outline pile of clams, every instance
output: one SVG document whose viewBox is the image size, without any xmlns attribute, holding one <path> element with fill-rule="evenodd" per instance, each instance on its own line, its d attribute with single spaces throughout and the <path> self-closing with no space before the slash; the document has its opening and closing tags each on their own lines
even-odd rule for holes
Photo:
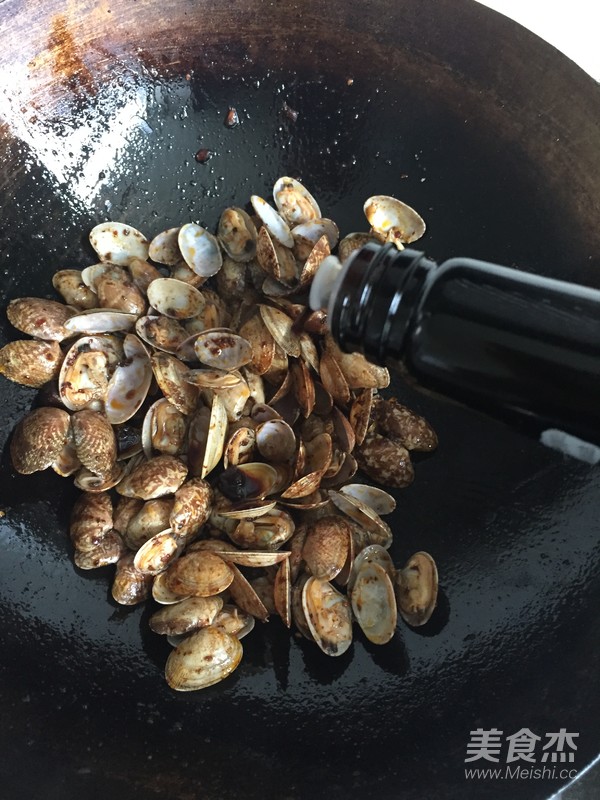
<svg viewBox="0 0 600 800">
<path fill-rule="evenodd" d="M 118 604 L 133 605 L 152 597 L 157 606 L 149 626 L 173 645 L 164 670 L 169 686 L 180 691 L 200 689 L 221 681 L 237 667 L 242 657 L 241 639 L 260 621 L 276 616 L 333 657 L 350 648 L 355 621 L 369 641 L 383 645 L 395 635 L 398 613 L 410 627 L 427 623 L 437 603 L 437 570 L 432 556 L 418 551 L 397 568 L 388 553 L 393 533 L 383 517 L 394 510 L 395 499 L 381 488 L 353 481 L 359 468 L 376 483 L 400 489 L 414 480 L 411 450 L 432 451 L 438 442 L 430 424 L 397 401 L 378 394 L 390 384 L 388 370 L 369 363 L 362 355 L 342 353 L 328 333 L 324 311 L 309 311 L 306 294 L 320 262 L 336 248 L 341 259 L 368 240 L 393 242 L 400 248 L 422 235 L 426 225 L 414 210 L 392 197 L 374 196 L 364 204 L 370 231 L 340 238 L 334 221 L 324 218 L 314 197 L 296 180 L 283 176 L 274 184 L 274 206 L 255 194 L 248 209 L 225 208 L 215 235 L 193 222 L 158 233 L 151 241 L 126 223 L 108 222 L 95 226 L 89 237 L 99 261 L 80 270 L 63 269 L 51 281 L 63 302 L 30 297 L 13 300 L 6 311 L 12 325 L 30 338 L 13 341 L 0 350 L 0 372 L 11 380 L 41 390 L 36 408 L 16 426 L 10 448 L 14 468 L 23 475 L 50 468 L 73 481 L 82 492 L 73 509 L 70 528 L 76 566 L 85 570 L 116 564 L 111 594 Z"/>
</svg>

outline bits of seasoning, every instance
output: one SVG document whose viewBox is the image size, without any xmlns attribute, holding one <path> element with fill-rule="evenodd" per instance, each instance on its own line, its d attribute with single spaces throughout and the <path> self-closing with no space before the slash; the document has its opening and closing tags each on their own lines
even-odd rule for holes
<svg viewBox="0 0 600 800">
<path fill-rule="evenodd" d="M 233 128 L 239 124 L 239 117 L 237 112 L 234 107 L 230 107 L 225 118 L 225 126 L 229 128 Z"/>
<path fill-rule="evenodd" d="M 202 148 L 197 151 L 195 155 L 195 159 L 198 163 L 202 164 L 206 164 L 210 159 L 214 153 L 212 151 L 206 148 Z"/>
<path fill-rule="evenodd" d="M 282 111 L 285 116 L 289 120 L 294 123 L 297 121 L 299 115 L 298 111 L 292 108 L 285 102 L 283 104 Z"/>
</svg>

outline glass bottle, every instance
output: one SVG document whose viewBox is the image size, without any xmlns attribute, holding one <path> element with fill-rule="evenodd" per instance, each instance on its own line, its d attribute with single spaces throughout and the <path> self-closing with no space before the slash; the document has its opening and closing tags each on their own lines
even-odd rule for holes
<svg viewBox="0 0 600 800">
<path fill-rule="evenodd" d="M 351 254 L 343 266 L 331 258 L 317 274 L 309 299 L 313 308 L 327 307 L 330 331 L 344 352 L 359 351 L 375 363 L 403 369 L 423 386 L 484 410 L 535 424 L 537 430 L 558 429 L 588 441 L 600 442 L 600 291 L 469 258 L 453 258 L 439 265 L 419 251 L 369 243 Z"/>
</svg>

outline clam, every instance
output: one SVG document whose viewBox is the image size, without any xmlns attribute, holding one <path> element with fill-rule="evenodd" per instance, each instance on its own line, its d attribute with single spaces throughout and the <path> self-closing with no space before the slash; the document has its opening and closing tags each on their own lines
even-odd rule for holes
<svg viewBox="0 0 600 800">
<path fill-rule="evenodd" d="M 216 276 L 216 286 L 220 296 L 242 301 L 252 295 L 252 289 L 248 284 L 248 271 L 246 263 L 233 260 L 230 256 L 225 256 L 223 260 L 223 264 Z"/>
<path fill-rule="evenodd" d="M 65 323 L 70 335 L 79 334 L 85 334 L 89 335 L 125 331 L 131 330 L 137 319 L 137 314 L 128 313 L 117 309 L 103 308 L 85 310 L 71 316 Z"/>
<path fill-rule="evenodd" d="M 354 498 L 360 501 L 373 510 L 376 514 L 383 515 L 392 513 L 396 507 L 396 501 L 394 497 L 380 488 L 365 484 L 347 484 L 340 489 L 340 493 Z"/>
<path fill-rule="evenodd" d="M 321 433 L 305 444 L 306 455 L 305 474 L 289 486 L 282 494 L 283 499 L 294 499 L 308 496 L 318 489 L 322 478 L 331 461 L 332 453 L 332 443 L 331 436 L 327 433 Z"/>
<path fill-rule="evenodd" d="M 317 202 L 308 190 L 297 180 L 287 177 L 282 177 L 276 181 L 273 191 L 273 198 L 279 212 L 289 225 L 296 225 L 303 224 L 321 217 L 321 213 Z"/>
<path fill-rule="evenodd" d="M 365 563 L 376 563 L 386 572 L 393 585 L 396 574 L 396 570 L 388 551 L 380 545 L 376 544 L 364 546 L 357 554 L 354 559 L 348 581 L 348 592 L 351 592 L 359 571 Z"/>
<path fill-rule="evenodd" d="M 331 252 L 329 242 L 327 236 L 323 235 L 314 245 L 308 254 L 305 260 L 300 273 L 300 282 L 303 287 L 311 282 L 315 275 L 318 268 L 324 259 L 330 256 Z"/>
<path fill-rule="evenodd" d="M 144 418 L 142 430 L 142 444 L 144 452 L 147 458 L 151 458 L 154 451 L 171 455 L 175 455 L 182 451 L 186 440 L 187 430 L 186 416 L 164 397 L 150 406 Z"/>
<path fill-rule="evenodd" d="M 112 528 L 113 509 L 110 497 L 107 493 L 99 494 L 84 493 L 77 498 L 71 513 L 69 533 L 72 542 L 75 548 L 83 552 L 93 550 L 103 539 Z"/>
<path fill-rule="evenodd" d="M 294 255 L 291 250 L 285 247 L 275 238 L 271 236 L 267 228 L 263 226 L 259 232 L 257 242 L 257 259 L 260 266 L 269 276 L 282 284 L 286 287 L 293 288 L 298 285 L 299 279 L 297 267 Z M 263 292 L 270 294 L 269 288 L 265 289 L 263 283 Z"/>
<path fill-rule="evenodd" d="M 127 265 L 133 257 L 147 260 L 149 243 L 142 233 L 128 225 L 116 222 L 106 222 L 95 226 L 90 233 L 89 238 L 91 244 L 101 261 L 123 266 Z"/>
<path fill-rule="evenodd" d="M 184 597 L 171 591 L 166 585 L 166 578 L 168 577 L 168 573 L 164 571 L 153 577 L 152 588 L 152 596 L 155 601 L 162 605 L 169 605 L 181 602 L 184 598 Z"/>
<path fill-rule="evenodd" d="M 309 369 L 303 359 L 291 364 L 290 369 L 295 397 L 297 401 L 303 416 L 308 419 L 314 408 L 316 398 L 315 395 L 315 386 Z"/>
<path fill-rule="evenodd" d="M 187 381 L 188 368 L 176 357 L 162 352 L 156 352 L 151 358 L 152 369 L 158 385 L 168 401 L 183 414 L 187 415 L 192 413 L 196 407 L 198 396 L 198 390 Z"/>
<path fill-rule="evenodd" d="M 68 439 L 56 458 L 51 465 L 53 470 L 62 477 L 69 477 L 78 471 L 81 467 L 81 463 L 78 458 L 74 447 L 70 440 Z"/>
<path fill-rule="evenodd" d="M 130 521 L 140 510 L 145 502 L 138 498 L 120 497 L 114 510 L 112 525 L 115 530 L 124 536 Z"/>
<path fill-rule="evenodd" d="M 122 481 L 126 473 L 126 469 L 119 461 L 114 466 L 110 474 L 104 477 L 98 475 L 85 468 L 81 468 L 74 477 L 74 485 L 83 491 L 94 493 L 103 492 L 114 487 Z"/>
<path fill-rule="evenodd" d="M 406 488 L 414 481 L 414 468 L 411 462 L 409 451 L 399 443 L 379 434 L 368 434 L 362 444 L 356 450 L 357 461 L 362 471 L 375 481 L 394 488 Z"/>
<path fill-rule="evenodd" d="M 392 583 L 385 569 L 377 563 L 365 561 L 357 572 L 351 593 L 351 602 L 354 615 L 365 636 L 372 642 L 379 645 L 387 643 L 394 636 L 397 619 L 397 610 Z"/>
<path fill-rule="evenodd" d="M 262 423 L 256 430 L 256 445 L 262 457 L 269 462 L 287 462 L 292 458 L 296 450 L 296 437 L 291 427 L 283 419 L 275 419 Z"/>
<path fill-rule="evenodd" d="M 336 507 L 370 534 L 372 544 L 380 544 L 387 549 L 390 547 L 392 540 L 392 533 L 390 528 L 379 516 L 375 511 L 356 497 L 333 490 L 329 490 L 329 496 Z"/>
<path fill-rule="evenodd" d="M 109 531 L 93 549 L 83 551 L 76 549 L 74 553 L 74 562 L 77 567 L 84 570 L 96 569 L 110 564 L 117 563 L 123 555 L 125 555 L 126 550 L 120 537 L 115 531 Z"/>
<path fill-rule="evenodd" d="M 211 625 L 223 606 L 223 601 L 221 597 L 189 597 L 176 604 L 170 604 L 156 612 L 150 617 L 149 624 L 151 629 L 158 634 L 167 635 L 179 635 Z"/>
<path fill-rule="evenodd" d="M 281 564 L 275 576 L 273 588 L 273 594 L 275 609 L 286 626 L 290 629 L 292 620 L 291 607 L 291 576 L 289 559 L 286 558 Z"/>
<path fill-rule="evenodd" d="M 181 486 L 176 492 L 170 517 L 170 525 L 175 536 L 189 538 L 190 535 L 197 533 L 209 518 L 213 501 L 213 491 L 210 485 L 204 480 L 200 478 L 193 478 Z"/>
<path fill-rule="evenodd" d="M 146 343 L 155 348 L 171 354 L 177 354 L 184 342 L 189 338 L 189 334 L 176 319 L 163 316 L 149 315 L 140 317 L 135 324 L 135 330 L 137 335 Z"/>
<path fill-rule="evenodd" d="M 246 381 L 240 375 L 240 380 L 233 386 L 216 388 L 207 391 L 212 391 L 214 395 L 218 395 L 226 412 L 227 418 L 230 423 L 234 423 L 240 419 L 244 413 L 248 401 L 250 397 L 250 390 Z"/>
<path fill-rule="evenodd" d="M 148 299 L 154 309 L 166 317 L 180 320 L 192 318 L 201 313 L 205 303 L 204 298 L 200 291 L 191 285 L 175 279 L 161 277 L 151 282 L 147 291 Z"/>
<path fill-rule="evenodd" d="M 242 378 L 239 372 L 229 372 L 224 370 L 204 368 L 202 369 L 190 369 L 186 376 L 186 380 L 190 383 L 201 388 L 211 388 L 215 389 L 230 388 L 240 383 Z"/>
<path fill-rule="evenodd" d="M 415 210 L 401 201 L 389 196 L 382 195 L 369 197 L 364 205 L 364 213 L 374 232 L 383 237 L 385 241 L 404 243 L 411 243 L 423 236 L 425 229 L 425 222 Z"/>
<path fill-rule="evenodd" d="M 6 311 L 7 317 L 11 324 L 20 331 L 38 339 L 59 342 L 73 334 L 64 326 L 68 319 L 73 316 L 73 310 L 62 303 L 41 298 L 26 297 L 13 300 L 8 304 Z"/>
<path fill-rule="evenodd" d="M 277 549 L 292 537 L 295 527 L 294 523 L 290 515 L 282 509 L 274 509 L 254 519 L 242 519 L 233 532 L 229 533 L 230 539 L 240 547 L 244 549 Z"/>
<path fill-rule="evenodd" d="M 428 452 L 437 447 L 437 436 L 427 421 L 405 406 L 399 403 L 394 397 L 388 400 L 379 399 L 373 408 L 378 432 L 390 438 L 398 440 L 408 451 L 414 450 Z"/>
<path fill-rule="evenodd" d="M 117 446 L 115 434 L 112 426 L 104 414 L 86 409 L 74 413 L 71 419 L 71 426 L 75 450 L 78 458 L 82 465 L 98 476 L 105 478 L 110 475 L 115 465 L 117 454 Z"/>
<path fill-rule="evenodd" d="M 385 368 L 372 364 L 360 353 L 343 353 L 331 336 L 327 334 L 325 342 L 326 351 L 332 355 L 339 367 L 347 382 L 350 389 L 372 388 L 377 389 L 388 388 L 390 381 L 389 371 Z"/>
<path fill-rule="evenodd" d="M 252 355 L 250 363 L 253 369 L 261 376 L 270 369 L 275 355 L 275 342 L 271 334 L 259 314 L 253 314 L 241 327 L 239 332 L 244 339 L 250 343 L 252 351 Z"/>
<path fill-rule="evenodd" d="M 329 350 L 325 350 L 321 357 L 319 367 L 319 374 L 323 387 L 331 396 L 336 403 L 342 407 L 346 407 L 349 403 L 351 399 L 350 388 L 346 379 L 335 356 Z"/>
<path fill-rule="evenodd" d="M 281 564 L 289 558 L 289 553 L 285 551 L 274 551 L 276 552 L 258 550 L 254 551 L 247 550 L 241 551 L 234 548 L 228 549 L 216 549 L 215 547 L 214 552 L 229 563 L 247 567 L 262 568 Z M 216 545 L 221 544 L 217 542 Z"/>
<path fill-rule="evenodd" d="M 9 343 L 0 350 L 0 374 L 12 381 L 28 387 L 39 388 L 49 381 L 58 378 L 64 355 L 57 341 L 50 342 L 34 340 L 18 340 Z"/>
<path fill-rule="evenodd" d="M 302 351 L 299 337 L 293 329 L 293 321 L 289 316 L 279 309 L 272 306 L 260 305 L 259 307 L 262 320 L 276 342 L 288 356 L 299 357 Z"/>
<path fill-rule="evenodd" d="M 271 236 L 286 247 L 293 248 L 294 241 L 289 227 L 280 214 L 276 211 L 262 198 L 256 195 L 252 195 L 250 199 L 254 210 Z"/>
<path fill-rule="evenodd" d="M 347 559 L 351 530 L 349 525 L 341 516 L 328 515 L 309 525 L 302 552 L 302 558 L 313 576 L 322 580 L 330 581 L 342 571 Z"/>
<path fill-rule="evenodd" d="M 174 227 L 164 231 L 156 235 L 149 244 L 148 256 L 155 262 L 169 266 L 174 266 L 181 262 L 182 257 L 178 242 L 180 227 Z"/>
<path fill-rule="evenodd" d="M 227 429 L 227 416 L 225 407 L 218 395 L 214 395 L 210 409 L 203 407 L 197 411 L 190 421 L 188 441 L 188 462 L 191 474 L 196 477 L 205 478 L 217 465 L 222 457 Z"/>
<path fill-rule="evenodd" d="M 302 593 L 302 605 L 307 625 L 313 638 L 322 651 L 331 656 L 340 656 L 350 647 L 352 640 L 352 617 L 350 604 L 346 596 L 339 592 L 328 582 L 311 576 L 304 586 Z"/>
<path fill-rule="evenodd" d="M 234 466 L 251 461 L 253 457 L 256 443 L 256 434 L 254 429 L 250 427 L 244 426 L 234 431 L 229 438 L 225 446 L 223 458 L 224 462 L 224 467 Z"/>
<path fill-rule="evenodd" d="M 270 610 L 251 583 L 245 577 L 234 564 L 230 564 L 234 577 L 229 587 L 232 599 L 239 608 L 246 613 L 263 621 L 267 621 Z"/>
<path fill-rule="evenodd" d="M 369 243 L 380 243 L 378 237 L 371 233 L 354 232 L 347 235 L 339 242 L 338 253 L 338 257 L 341 262 L 345 262 L 352 252 Z"/>
<path fill-rule="evenodd" d="M 241 208 L 232 207 L 224 210 L 221 215 L 218 226 L 217 237 L 228 256 L 236 262 L 245 262 L 251 260 L 256 253 L 256 246 L 257 234 L 255 226 L 247 213 Z"/>
<path fill-rule="evenodd" d="M 214 553 L 206 551 L 189 552 L 178 559 L 169 567 L 165 582 L 166 587 L 174 592 L 185 596 L 204 597 L 209 597 L 217 594 L 229 587 L 234 578 L 233 568 Z"/>
<path fill-rule="evenodd" d="M 100 273 L 94 278 L 92 288 L 98 298 L 98 307 L 113 309 L 136 315 L 143 314 L 146 308 L 146 301 L 140 290 L 132 280 L 129 272 L 123 268 L 110 264 L 104 264 Z"/>
<path fill-rule="evenodd" d="M 173 499 L 163 498 L 158 498 L 146 501 L 143 505 L 128 522 L 123 538 L 130 549 L 137 551 L 143 544 L 156 535 L 168 529 L 173 503 Z"/>
<path fill-rule="evenodd" d="M 199 334 L 194 343 L 194 347 L 198 360 L 210 367 L 229 371 L 238 369 L 243 365 L 249 363 L 252 358 L 252 347 L 246 339 L 228 330 L 210 330 Z"/>
<path fill-rule="evenodd" d="M 438 576 L 436 564 L 432 557 L 428 553 L 421 551 L 412 555 L 404 567 L 396 572 L 395 590 L 399 613 L 410 626 L 420 626 L 428 622 L 436 606 L 438 589 Z"/>
<path fill-rule="evenodd" d="M 370 388 L 366 388 L 357 391 L 350 407 L 348 419 L 354 431 L 355 435 L 356 444 L 361 445 L 365 438 L 369 426 L 373 401 L 373 390 Z"/>
<path fill-rule="evenodd" d="M 119 363 L 109 381 L 106 394 L 105 410 L 108 421 L 112 424 L 121 424 L 133 417 L 146 398 L 152 378 L 152 368 L 148 352 L 138 337 L 132 334 L 127 334 L 123 342 L 124 360 Z"/>
<path fill-rule="evenodd" d="M 65 269 L 57 271 L 53 276 L 52 281 L 53 286 L 56 290 L 63 298 L 66 304 L 80 310 L 95 308 L 98 303 L 96 294 L 83 282 L 81 270 Z"/>
<path fill-rule="evenodd" d="M 216 684 L 228 676 L 238 665 L 242 659 L 243 650 L 238 638 L 214 627 L 210 626 L 191 633 L 169 655 L 165 669 L 165 676 L 169 686 L 178 691 L 198 690 Z"/>
<path fill-rule="evenodd" d="M 14 468 L 21 474 L 28 474 L 48 468 L 55 462 L 67 440 L 69 433 L 70 419 L 67 412 L 58 408 L 42 407 L 32 411 L 21 421 L 15 430 L 11 441 L 10 448 L 11 457 Z"/>
<path fill-rule="evenodd" d="M 292 584 L 291 595 L 291 612 L 292 620 L 299 632 L 309 641 L 314 641 L 312 634 L 307 622 L 303 604 L 303 598 L 304 588 L 310 577 L 308 574 L 304 574 L 299 577 L 297 581 Z"/>
<path fill-rule="evenodd" d="M 150 593 L 150 588 L 152 580 L 152 576 L 140 572 L 134 565 L 134 554 L 126 554 L 117 561 L 116 570 L 112 586 L 111 593 L 113 598 L 117 603 L 128 606 L 135 605 L 146 600 Z"/>
<path fill-rule="evenodd" d="M 161 278 L 162 274 L 152 265 L 146 261 L 136 258 L 132 258 L 128 266 L 128 269 L 134 284 L 139 289 L 143 296 L 146 296 L 149 285 L 155 280 Z"/>
<path fill-rule="evenodd" d="M 225 633 L 236 636 L 239 640 L 252 631 L 255 625 L 254 617 L 241 611 L 235 605 L 225 605 L 222 609 L 216 616 L 212 624 L 213 627 Z"/>
<path fill-rule="evenodd" d="M 137 497 L 144 500 L 148 500 L 174 493 L 184 481 L 187 475 L 187 468 L 179 459 L 169 455 L 161 455 L 144 461 L 133 469 L 133 470 L 117 487 L 118 493 L 129 497 Z"/>
<path fill-rule="evenodd" d="M 204 228 L 194 223 L 187 223 L 180 228 L 178 235 L 178 246 L 186 263 L 199 277 L 206 278 L 217 273 L 221 267 L 223 262 L 221 250 L 217 239 Z"/>
<path fill-rule="evenodd" d="M 153 576 L 165 570 L 169 565 L 178 556 L 178 543 L 169 528 L 149 538 L 137 551 L 133 561 L 135 568 L 145 575 Z"/>
<path fill-rule="evenodd" d="M 65 406 L 71 410 L 80 410 L 93 403 L 102 407 L 108 390 L 108 360 L 106 352 L 100 349 L 90 349 L 94 345 L 89 345 L 81 339 L 71 347 L 65 357 L 59 375 L 58 386 L 61 399 Z"/>
<path fill-rule="evenodd" d="M 291 232 L 294 239 L 294 252 L 297 258 L 302 261 L 306 261 L 310 255 L 318 241 L 325 235 L 330 252 L 337 245 L 339 238 L 339 230 L 337 225 L 332 220 L 325 218 L 317 218 L 293 227 Z"/>
</svg>

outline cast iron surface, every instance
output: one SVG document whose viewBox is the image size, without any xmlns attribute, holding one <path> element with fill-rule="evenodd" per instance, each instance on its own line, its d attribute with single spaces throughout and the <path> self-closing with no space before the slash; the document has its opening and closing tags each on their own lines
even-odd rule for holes
<svg viewBox="0 0 600 800">
<path fill-rule="evenodd" d="M 600 491 L 596 470 L 547 450 L 522 434 L 475 412 L 398 385 L 397 394 L 430 420 L 441 437 L 437 454 L 418 460 L 415 486 L 399 494 L 392 555 L 398 564 L 419 548 L 435 555 L 443 592 L 433 620 L 419 632 L 402 625 L 391 645 L 373 648 L 359 634 L 347 655 L 331 660 L 272 621 L 244 640 L 244 659 L 232 679 L 200 693 L 179 695 L 169 690 L 161 675 L 169 647 L 147 629 L 148 608 L 122 609 L 109 599 L 110 567 L 88 574 L 73 567 L 66 530 L 75 491 L 51 472 L 26 478 L 13 473 L 5 446 L 13 426 L 34 402 L 35 392 L 1 381 L 2 431 L 0 618 L 3 644 L 0 778 L 6 796 L 69 800 L 76 797 L 252 798 L 259 797 L 545 798 L 565 781 L 465 781 L 463 770 L 470 730 L 496 727 L 508 735 L 526 727 L 540 735 L 563 728 L 580 733 L 575 765 L 579 770 L 596 755 L 598 736 L 598 514 Z M 301 176 L 343 232 L 363 229 L 362 202 L 370 193 L 394 193 L 421 211 L 430 227 L 422 245 L 434 259 L 466 254 L 599 286 L 600 92 L 593 82 L 541 41 L 487 9 L 465 2 L 338 3 L 290 5 L 173 3 L 167 16 L 159 3 L 74 4 L 70 11 L 8 1 L 3 4 L 2 172 L 2 301 L 29 294 L 50 296 L 53 270 L 93 263 L 86 232 L 104 218 L 128 221 L 149 235 L 191 219 L 213 227 L 223 205 L 244 203 L 253 191 L 266 196 L 279 174 Z M 229 105 L 236 107 L 242 124 L 230 131 L 222 124 Z M 216 153 L 206 166 L 193 161 L 200 146 Z M 295 123 L 282 114 L 284 102 L 300 113 Z M 3 318 L 2 343 L 16 336 Z"/>
</svg>

